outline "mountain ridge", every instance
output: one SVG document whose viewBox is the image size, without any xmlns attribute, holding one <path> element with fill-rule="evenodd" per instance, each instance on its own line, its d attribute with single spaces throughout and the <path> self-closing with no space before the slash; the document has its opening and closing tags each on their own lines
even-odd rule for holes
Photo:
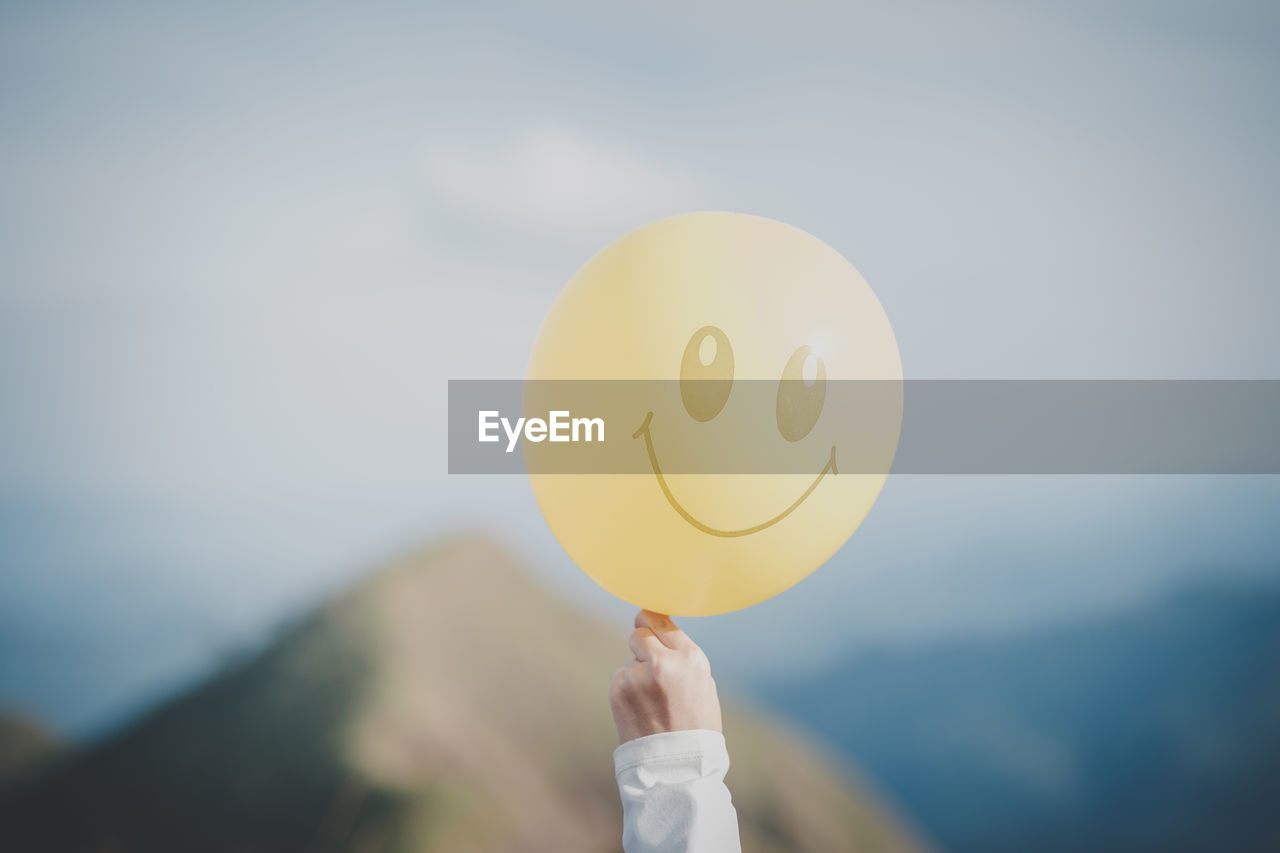
<svg viewBox="0 0 1280 853">
<path fill-rule="evenodd" d="M 1277 849 L 1280 827 L 1269 806 L 1280 794 L 1280 644 L 1280 583 L 1265 579 L 1203 582 L 1128 609 L 1006 635 L 867 648 L 815 671 L 759 687 L 756 698 L 859 761 L 947 850 L 1002 851 Z"/>
<path fill-rule="evenodd" d="M 450 540 L 399 560 L 283 630 L 267 648 L 89 747 L 73 751 L 8 790 L 0 804 L 6 834 L 58 849 L 323 850 L 611 850 L 619 847 L 620 815 L 610 756 L 616 740 L 606 702 L 608 677 L 626 658 L 625 638 L 577 612 L 533 582 L 509 555 L 482 539 Z M 855 782 L 823 763 L 802 740 L 726 702 L 726 730 L 734 763 L 728 779 L 738 807 L 746 851 L 910 850 L 920 846 L 910 832 Z"/>
</svg>

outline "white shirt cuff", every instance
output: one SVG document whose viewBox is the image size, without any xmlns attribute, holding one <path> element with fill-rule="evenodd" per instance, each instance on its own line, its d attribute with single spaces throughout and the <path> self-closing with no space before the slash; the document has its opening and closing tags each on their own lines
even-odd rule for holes
<svg viewBox="0 0 1280 853">
<path fill-rule="evenodd" d="M 658 733 L 631 740 L 616 748 L 613 755 L 616 775 L 620 776 L 645 764 L 662 775 L 680 777 L 684 780 L 709 775 L 720 769 L 722 777 L 729 764 L 726 742 L 722 733 L 711 730 L 700 729 Z"/>
<path fill-rule="evenodd" d="M 709 730 L 689 730 L 654 734 L 624 743 L 614 751 L 615 772 L 624 811 L 623 846 L 626 853 L 727 853 L 740 850 L 736 812 L 723 781 L 730 763 L 723 734 Z"/>
</svg>

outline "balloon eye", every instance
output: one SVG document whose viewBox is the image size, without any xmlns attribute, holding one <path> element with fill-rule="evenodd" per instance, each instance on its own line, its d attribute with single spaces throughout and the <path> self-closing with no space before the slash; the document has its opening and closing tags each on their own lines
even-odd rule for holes
<svg viewBox="0 0 1280 853">
<path fill-rule="evenodd" d="M 825 400 L 826 386 L 826 373 L 824 361 L 812 353 L 810 346 L 803 346 L 795 351 L 786 364 L 778 388 L 776 412 L 779 431 L 787 441 L 794 442 L 801 440 L 812 430 L 821 414 Z"/>
<path fill-rule="evenodd" d="M 686 346 L 682 359 L 680 373 L 680 391 L 685 408 L 696 421 L 704 422 L 713 419 L 722 409 L 727 401 L 733 382 L 734 362 L 732 348 L 725 333 L 717 327 L 708 325 L 695 332 Z"/>
</svg>

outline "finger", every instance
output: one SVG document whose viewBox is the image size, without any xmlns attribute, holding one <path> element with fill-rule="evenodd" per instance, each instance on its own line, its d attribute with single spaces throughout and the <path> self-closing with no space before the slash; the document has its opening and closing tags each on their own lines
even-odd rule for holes
<svg viewBox="0 0 1280 853">
<path fill-rule="evenodd" d="M 635 623 L 637 629 L 648 628 L 659 640 L 665 646 L 672 649 L 686 649 L 695 645 L 692 640 L 665 615 L 642 609 L 636 616 Z"/>
<path fill-rule="evenodd" d="M 666 649 L 666 647 L 649 627 L 639 627 L 630 635 L 628 643 L 633 654 L 638 661 L 649 661 Z"/>
</svg>

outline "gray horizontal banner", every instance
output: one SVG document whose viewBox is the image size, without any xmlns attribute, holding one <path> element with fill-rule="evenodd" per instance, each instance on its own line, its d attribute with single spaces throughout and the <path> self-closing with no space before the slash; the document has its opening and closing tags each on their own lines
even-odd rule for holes
<svg viewBox="0 0 1280 853">
<path fill-rule="evenodd" d="M 448 387 L 449 473 L 696 474 L 1280 474 L 1280 380 L 951 380 L 861 381 L 811 377 L 807 380 L 577 381 L 451 380 Z"/>
</svg>

